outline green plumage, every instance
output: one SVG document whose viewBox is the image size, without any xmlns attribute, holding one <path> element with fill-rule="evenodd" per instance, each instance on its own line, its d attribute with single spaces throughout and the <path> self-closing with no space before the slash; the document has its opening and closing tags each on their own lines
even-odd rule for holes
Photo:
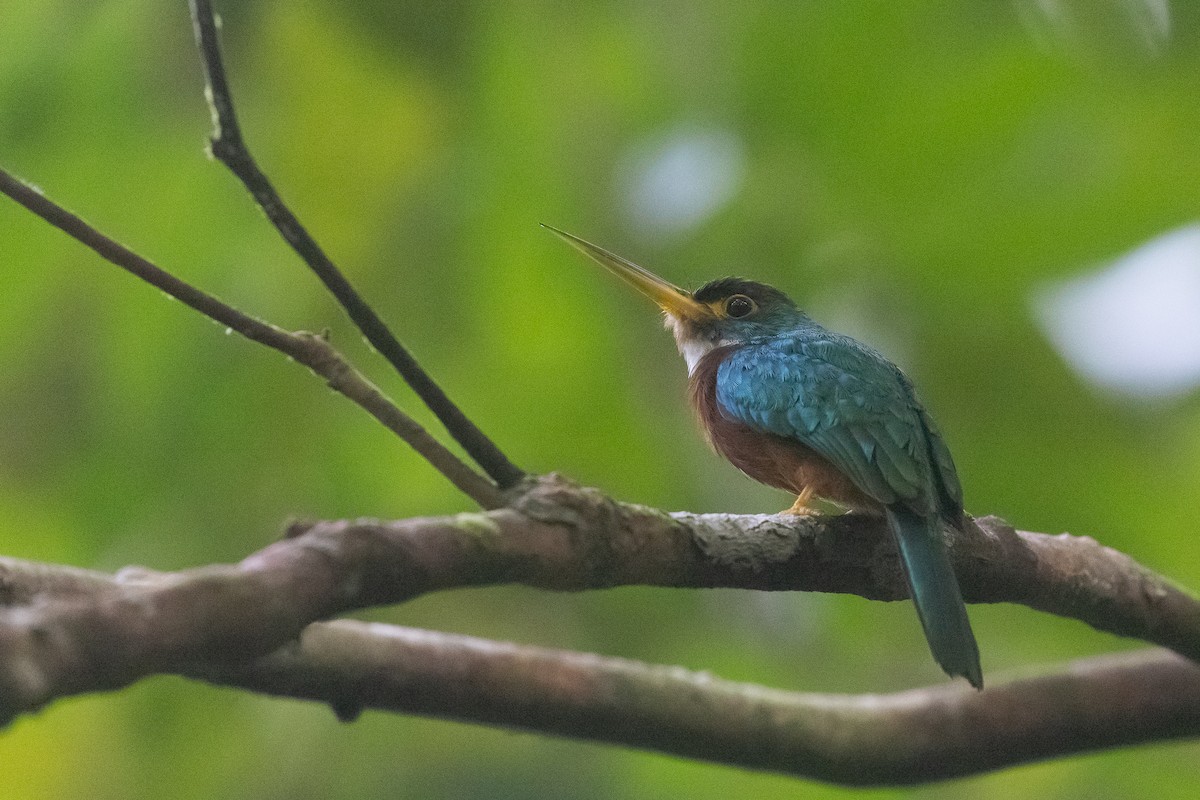
<svg viewBox="0 0 1200 800">
<path fill-rule="evenodd" d="M 856 340 L 824 329 L 788 303 L 761 304 L 756 319 L 726 320 L 719 333 L 722 345 L 707 357 L 722 359 L 715 372 L 717 402 L 721 416 L 758 432 L 792 440 L 814 452 L 847 477 L 864 498 L 829 497 L 835 501 L 885 512 L 898 546 L 911 593 L 933 655 L 948 674 L 966 677 L 975 687 L 983 686 L 978 651 L 943 537 L 943 529 L 962 524 L 962 493 L 951 455 L 904 374 L 880 354 Z M 781 479 L 748 471 L 751 477 L 780 486 Z"/>
<path fill-rule="evenodd" d="M 918 516 L 902 506 L 893 506 L 886 509 L 889 525 L 895 535 L 914 603 L 932 653 L 947 674 L 963 676 L 976 688 L 982 688 L 983 683 L 978 651 L 958 585 L 943 542 L 940 521 Z"/>
</svg>

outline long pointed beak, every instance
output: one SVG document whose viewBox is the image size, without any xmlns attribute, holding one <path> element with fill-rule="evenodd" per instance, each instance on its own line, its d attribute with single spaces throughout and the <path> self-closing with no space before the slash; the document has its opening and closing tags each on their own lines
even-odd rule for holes
<svg viewBox="0 0 1200 800">
<path fill-rule="evenodd" d="M 694 299 L 690 293 L 637 265 L 600 247 L 573 235 L 543 223 L 542 227 L 557 235 L 569 244 L 650 298 L 666 312 L 680 319 L 697 319 L 709 313 L 709 309 Z"/>
</svg>

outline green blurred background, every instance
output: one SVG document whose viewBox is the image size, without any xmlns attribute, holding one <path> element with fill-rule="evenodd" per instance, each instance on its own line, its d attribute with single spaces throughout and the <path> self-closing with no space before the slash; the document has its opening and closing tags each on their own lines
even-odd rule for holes
<svg viewBox="0 0 1200 800">
<path fill-rule="evenodd" d="M 1192 588 L 1200 588 L 1194 513 L 1200 476 L 1200 407 L 1195 400 L 1200 300 L 1187 294 L 1200 257 L 1185 241 L 1167 269 L 1138 248 L 1175 230 L 1194 246 L 1200 161 L 1200 6 L 1161 0 L 966 2 L 355 2 L 221 2 L 227 58 L 245 130 L 261 162 L 318 238 L 450 393 L 525 468 L 561 471 L 627 500 L 696 511 L 773 511 L 791 500 L 754 484 L 704 450 L 683 402 L 684 368 L 651 308 L 536 227 L 543 220 L 595 240 L 688 286 L 733 272 L 779 284 L 821 320 L 869 340 L 907 367 L 957 455 L 971 512 L 1001 514 L 1026 530 L 1085 532 Z M 274 539 L 287 517 L 404 516 L 464 511 L 471 504 L 365 415 L 280 356 L 240 340 L 115 269 L 6 201 L 0 205 L 0 510 L 6 554 L 106 569 L 137 563 L 165 570 L 239 558 Z M 846 790 L 612 748 L 374 712 L 344 726 L 327 709 L 158 677 L 116 694 L 63 700 L 0 735 L 0 795 L 43 798 L 676 797 L 843 797 Z M 209 122 L 185 4 L 148 0 L 10 0 L 0 7 L 0 163 L 160 264 L 245 309 L 292 328 L 324 329 L 421 420 L 428 420 L 272 231 L 231 176 L 202 153 Z M 570 596 L 503 588 L 443 594 L 369 615 L 375 619 L 675 664 L 784 688 L 859 693 L 941 683 L 910 607 L 832 596 L 627 589 Z M 1183 742 L 1089 756 L 911 791 L 919 797 L 1194 797 L 1200 746 Z M 989 680 L 1137 645 L 1017 605 L 972 609 Z M 1130 265 L 1114 305 L 1077 297 L 1079 276 L 1103 276 L 1114 262 Z M 1110 380 L 1078 368 L 1047 330 L 1070 344 L 1141 343 L 1121 360 L 1118 345 L 1092 346 Z M 1140 373 L 1163 353 L 1165 382 Z"/>
</svg>

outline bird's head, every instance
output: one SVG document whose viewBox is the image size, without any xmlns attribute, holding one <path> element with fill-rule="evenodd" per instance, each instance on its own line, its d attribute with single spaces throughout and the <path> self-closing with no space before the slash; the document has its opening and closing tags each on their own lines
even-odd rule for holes
<svg viewBox="0 0 1200 800">
<path fill-rule="evenodd" d="M 543 225 L 567 242 L 653 300 L 664 312 L 667 326 L 673 333 L 680 351 L 692 372 L 703 356 L 717 347 L 743 344 L 752 340 L 770 336 L 812 323 L 782 291 L 763 283 L 732 277 L 711 281 L 693 292 L 689 292 L 629 261 L 584 240 L 549 226 Z"/>
</svg>

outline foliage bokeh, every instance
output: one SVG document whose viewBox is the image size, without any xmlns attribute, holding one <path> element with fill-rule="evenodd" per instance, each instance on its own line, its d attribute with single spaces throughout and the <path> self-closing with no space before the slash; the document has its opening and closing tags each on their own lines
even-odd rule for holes
<svg viewBox="0 0 1200 800">
<path fill-rule="evenodd" d="M 560 471 L 626 499 L 671 509 L 767 512 L 790 500 L 752 483 L 705 451 L 683 404 L 684 369 L 651 309 L 537 228 L 543 220 L 591 238 L 687 286 L 733 271 L 781 285 L 817 318 L 870 340 L 909 369 L 954 449 L 973 513 L 996 513 L 1029 530 L 1086 532 L 1192 588 L 1200 587 L 1200 560 L 1190 518 L 1200 477 L 1200 409 L 1191 397 L 1139 404 L 1098 391 L 1067 366 L 1036 326 L 1030 299 L 1048 282 L 1085 271 L 1196 218 L 1200 167 L 1200 8 L 1170 5 L 1169 31 L 1148 35 L 1142 17 L 1167 3 L 817 3 L 261 2 L 221 3 L 228 65 L 245 130 L 261 162 L 321 242 L 443 385 L 521 466 Z M 272 540 L 288 517 L 405 516 L 453 512 L 470 507 L 450 486 L 357 409 L 275 354 L 239 340 L 116 270 L 9 203 L 0 204 L 0 502 L 6 554 L 111 570 L 133 562 L 164 570 L 238 558 Z M 226 172 L 202 155 L 209 122 L 185 4 L 135 0 L 17 0 L 0 7 L 0 162 L 143 254 L 238 306 L 290 328 L 324 329 L 420 419 L 436 427 L 347 324 Z M 842 797 L 845 790 L 612 748 L 371 712 L 347 726 L 325 709 L 156 677 L 115 695 L 62 701 L 0 735 L 4 793 L 40 797 L 793 797 Z M 371 618 L 669 663 L 790 689 L 887 692 L 940 680 L 909 607 L 838 597 L 624 589 L 568 597 L 502 587 L 429 597 Z M 915 791 L 926 797 L 1192 797 L 1200 749 L 1185 742 L 1071 759 Z M 971 609 L 989 680 L 1136 645 L 1014 605 Z M 706 208 L 656 209 L 650 177 L 679 146 L 699 148 L 698 170 L 724 170 Z"/>
</svg>

